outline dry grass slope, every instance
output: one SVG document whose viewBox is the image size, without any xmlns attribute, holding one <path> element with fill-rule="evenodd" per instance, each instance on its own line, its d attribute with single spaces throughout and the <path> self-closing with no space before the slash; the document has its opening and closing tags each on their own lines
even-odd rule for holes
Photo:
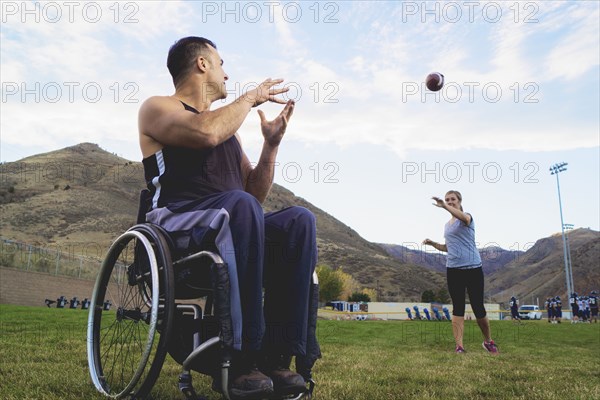
<svg viewBox="0 0 600 400">
<path fill-rule="evenodd" d="M 135 222 L 139 191 L 144 187 L 143 168 L 141 163 L 127 160 L 105 151 L 95 144 L 83 143 L 63 149 L 26 158 L 16 162 L 2 164 L 0 172 L 0 211 L 3 216 L 0 222 L 2 237 L 43 246 L 56 247 L 67 246 L 75 252 L 93 242 L 105 249 L 115 237 Z M 278 210 L 291 205 L 299 205 L 310 209 L 317 217 L 319 262 L 335 268 L 342 268 L 366 287 L 375 288 L 378 282 L 382 294 L 394 295 L 393 300 L 398 299 L 397 294 L 406 300 L 419 300 L 422 292 L 427 289 L 437 289 L 445 284 L 442 274 L 408 263 L 403 263 L 389 256 L 377 245 L 364 240 L 352 229 L 325 212 L 281 186 L 275 184 L 264 206 L 267 211 Z"/>
<path fill-rule="evenodd" d="M 509 289 L 518 297 L 524 298 L 539 297 L 541 301 L 547 297 L 559 295 L 564 299 L 566 295 L 564 261 L 562 236 L 559 234 L 538 240 L 533 247 L 492 276 L 489 283 L 489 290 L 494 293 Z M 599 269 L 600 251 L 600 233 L 589 229 L 575 229 L 568 234 L 572 264 L 573 278 L 577 292 L 588 294 L 591 289 L 600 289 L 600 273 Z"/>
</svg>

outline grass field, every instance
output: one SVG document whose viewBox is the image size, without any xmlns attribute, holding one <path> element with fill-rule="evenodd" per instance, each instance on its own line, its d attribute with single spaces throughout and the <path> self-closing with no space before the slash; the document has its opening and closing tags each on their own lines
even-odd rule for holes
<svg viewBox="0 0 600 400">
<path fill-rule="evenodd" d="M 502 353 L 495 358 L 482 349 L 480 334 L 474 322 L 467 321 L 465 331 L 466 354 L 454 354 L 450 324 L 439 322 L 331 321 L 319 320 L 318 331 L 323 357 L 315 366 L 316 399 L 330 400 L 405 399 L 582 399 L 600 399 L 600 324 L 549 324 L 544 321 L 523 322 L 520 326 L 509 321 L 492 321 L 493 335 Z M 47 400 L 84 399 L 102 399 L 93 386 L 88 374 L 86 351 L 87 311 L 78 310 L 0 305 L 0 399 L 42 399 Z M 161 375 L 152 392 L 152 400 L 185 399 L 176 389 L 180 366 L 168 357 Z M 221 398 L 210 391 L 210 379 L 195 373 L 194 381 L 197 391 L 212 400 Z"/>
</svg>

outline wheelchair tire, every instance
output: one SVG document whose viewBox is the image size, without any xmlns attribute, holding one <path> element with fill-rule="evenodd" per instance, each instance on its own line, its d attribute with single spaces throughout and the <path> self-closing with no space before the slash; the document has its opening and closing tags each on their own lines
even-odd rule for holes
<svg viewBox="0 0 600 400">
<path fill-rule="evenodd" d="M 169 247 L 160 229 L 147 223 L 135 226 L 117 238 L 108 251 L 96 281 L 89 311 L 87 341 L 88 363 L 92 380 L 96 388 L 106 396 L 117 399 L 128 397 L 143 398 L 149 393 L 158 377 L 166 356 L 174 312 L 173 274 Z"/>
</svg>

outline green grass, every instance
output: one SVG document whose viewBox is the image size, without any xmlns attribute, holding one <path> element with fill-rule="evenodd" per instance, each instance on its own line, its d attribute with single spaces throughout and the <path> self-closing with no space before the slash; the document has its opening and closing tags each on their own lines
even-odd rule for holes
<svg viewBox="0 0 600 400">
<path fill-rule="evenodd" d="M 438 322 L 334 321 L 319 320 L 318 330 L 323 356 L 314 367 L 314 377 L 317 382 L 316 399 L 332 400 L 403 399 L 582 399 L 600 399 L 600 324 L 549 324 L 544 321 L 531 321 L 518 325 L 508 321 L 492 321 L 492 332 L 502 354 L 496 357 L 487 354 L 481 346 L 481 336 L 474 322 L 467 320 L 465 328 L 465 345 L 467 353 L 460 355 L 454 354 L 450 324 Z M 102 399 L 93 386 L 88 374 L 86 350 L 87 311 L 78 310 L 0 305 L 0 399 L 61 399 Z M 152 392 L 153 400 L 184 399 L 176 387 L 180 366 L 169 357 Z M 221 398 L 210 391 L 210 379 L 194 373 L 194 381 L 197 391 L 212 400 Z"/>
</svg>

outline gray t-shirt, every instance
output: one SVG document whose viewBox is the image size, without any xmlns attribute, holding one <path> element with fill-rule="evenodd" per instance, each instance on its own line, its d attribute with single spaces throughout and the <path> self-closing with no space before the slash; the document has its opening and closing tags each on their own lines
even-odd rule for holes
<svg viewBox="0 0 600 400">
<path fill-rule="evenodd" d="M 446 223 L 444 230 L 444 235 L 448 252 L 447 253 L 447 260 L 446 264 L 447 268 L 473 268 L 481 266 L 481 259 L 475 243 L 475 226 L 473 217 L 471 215 L 471 223 L 467 225 L 459 219 Z"/>
</svg>

